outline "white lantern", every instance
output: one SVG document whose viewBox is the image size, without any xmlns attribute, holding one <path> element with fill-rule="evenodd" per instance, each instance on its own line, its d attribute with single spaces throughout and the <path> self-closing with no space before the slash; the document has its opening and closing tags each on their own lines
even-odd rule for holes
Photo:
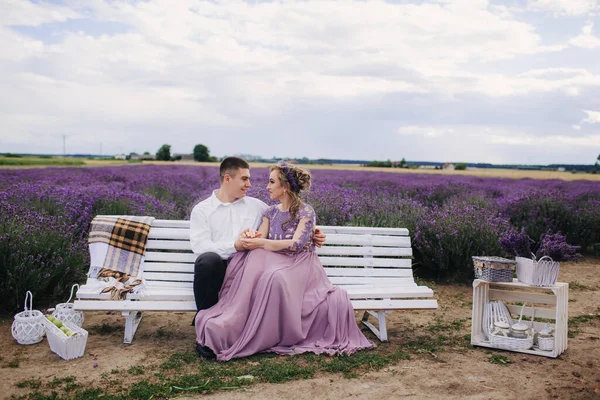
<svg viewBox="0 0 600 400">
<path fill-rule="evenodd" d="M 27 290 L 25 300 L 24 311 L 16 314 L 11 328 L 12 336 L 16 339 L 19 344 L 25 344 L 25 345 L 38 343 L 42 340 L 45 333 L 45 328 L 43 322 L 44 316 L 39 310 L 32 310 L 32 293 Z M 29 297 L 29 309 L 27 306 L 27 301 Z"/>
<path fill-rule="evenodd" d="M 75 284 L 72 288 L 70 296 L 66 303 L 57 304 L 55 309 L 52 313 L 53 316 L 63 322 L 68 322 L 81 327 L 84 320 L 84 316 L 83 312 L 75 310 L 73 303 L 69 303 L 72 299 L 75 287 L 79 290 L 79 285 Z"/>
</svg>

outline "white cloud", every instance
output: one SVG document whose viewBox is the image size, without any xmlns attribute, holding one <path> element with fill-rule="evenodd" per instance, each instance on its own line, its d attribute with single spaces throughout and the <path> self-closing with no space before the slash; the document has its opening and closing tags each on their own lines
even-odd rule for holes
<svg viewBox="0 0 600 400">
<path fill-rule="evenodd" d="M 569 87 L 565 89 L 565 93 L 569 96 L 570 96 L 574 97 L 579 95 L 580 94 L 580 90 L 578 88 L 574 87 Z"/>
<path fill-rule="evenodd" d="M 536 142 L 537 137 L 527 136 L 509 136 L 493 135 L 489 135 L 487 138 L 489 143 L 494 145 L 498 144 L 517 145 L 530 145 Z"/>
<path fill-rule="evenodd" d="M 39 26 L 43 24 L 55 22 L 63 22 L 72 19 L 80 18 L 82 14 L 73 10 L 66 6 L 55 5 L 46 3 L 33 3 L 29 1 L 19 0 L 3 0 L 0 4 L 0 26 L 12 26 L 16 25 L 25 26 Z"/>
<path fill-rule="evenodd" d="M 572 128 L 576 130 L 580 130 L 581 128 L 581 126 L 577 124 L 573 124 L 575 125 L 572 125 Z"/>
<path fill-rule="evenodd" d="M 528 3 L 528 9 L 535 11 L 539 11 L 550 12 L 557 16 L 578 16 L 595 12 L 599 10 L 598 0 L 530 0 Z"/>
<path fill-rule="evenodd" d="M 15 32 L 0 25 L 0 47 L 3 51 L 0 51 L 0 61 L 15 62 L 25 60 L 32 57 L 36 57 L 44 51 L 44 46 L 43 41 L 31 39 L 15 33 Z"/>
<path fill-rule="evenodd" d="M 580 123 L 595 124 L 600 124 L 600 111 L 595 111 L 585 110 L 583 111 L 587 114 L 587 118 L 583 119 Z M 600 143 L 599 141 L 597 144 Z"/>
<path fill-rule="evenodd" d="M 397 129 L 397 133 L 400 135 L 412 136 L 411 135 L 417 136 L 430 137 L 440 137 L 445 136 L 449 134 L 454 134 L 456 131 L 452 128 L 439 127 L 409 126 L 403 126 Z"/>
<path fill-rule="evenodd" d="M 491 144 L 525 145 L 532 146 L 561 148 L 561 146 L 574 146 L 578 147 L 597 146 L 600 141 L 600 135 L 594 135 L 578 137 L 573 137 L 561 135 L 554 135 L 542 137 L 530 135 L 513 136 L 512 134 L 507 136 L 491 135 L 487 138 Z"/>
<path fill-rule="evenodd" d="M 11 127 L 0 132 L 0 139 L 26 148 L 40 141 L 34 138 L 50 132 L 65 132 L 73 144 L 106 138 L 105 152 L 126 147 L 136 138 L 148 143 L 149 151 L 172 136 L 173 151 L 181 152 L 204 139 L 217 155 L 226 151 L 230 143 L 247 140 L 250 129 L 265 130 L 259 139 L 279 147 L 268 135 L 281 135 L 299 120 L 311 128 L 306 141 L 347 127 L 348 142 L 367 149 L 356 125 L 382 124 L 395 139 L 435 138 L 442 147 L 468 125 L 486 126 L 486 118 L 495 118 L 495 108 L 480 109 L 476 101 L 502 102 L 512 98 L 569 98 L 577 103 L 576 111 L 588 107 L 589 95 L 600 86 L 600 72 L 583 59 L 549 62 L 567 48 L 568 38 L 545 37 L 541 28 L 511 8 L 484 0 L 438 1 L 395 4 L 381 0 L 250 2 L 239 1 L 157 0 L 139 2 L 87 0 L 82 8 L 11 0 L 0 5 L 0 91 L 0 119 Z M 447 123 L 443 119 L 453 119 L 442 106 L 469 97 L 476 99 L 465 107 L 463 121 Z M 407 120 L 379 110 L 395 107 L 399 113 L 408 109 L 424 115 Z M 492 133 L 500 144 L 519 139 L 501 139 L 507 135 L 496 126 Z M 101 30 L 104 23 L 127 27 L 117 33 Z M 542 129 L 514 125 L 511 129 L 534 133 Z M 276 154 L 278 149 L 265 148 L 255 139 L 258 151 Z M 574 116 L 560 129 L 569 128 L 580 116 Z M 12 29 L 17 24 L 44 29 Z M 591 24 L 581 34 L 593 35 Z M 581 8 L 565 8 L 571 14 Z M 93 23 L 95 29 L 86 29 L 86 23 Z M 551 3 L 536 2 L 538 8 Z M 491 142 L 481 139 L 481 147 Z"/>
<path fill-rule="evenodd" d="M 589 23 L 582 28 L 582 33 L 576 37 L 572 38 L 569 43 L 574 46 L 588 49 L 592 49 L 600 47 L 600 38 L 593 35 L 593 23 Z"/>
<path fill-rule="evenodd" d="M 518 96 L 537 93 L 562 92 L 571 97 L 579 96 L 582 88 L 594 88 L 600 86 L 600 74 L 595 74 L 584 68 L 548 68 L 531 70 L 517 75 L 502 74 L 470 73 L 461 73 L 456 75 L 454 80 L 448 80 L 444 83 L 449 91 L 456 93 L 465 92 L 481 93 L 487 96 L 497 97 Z"/>
<path fill-rule="evenodd" d="M 397 147 L 402 149 L 404 157 L 408 160 L 464 161 L 490 163 L 527 163 L 534 164 L 555 163 L 557 155 L 561 154 L 573 157 L 573 163 L 580 163 L 582 159 L 593 158 L 597 157 L 597 147 L 600 142 L 600 135 L 570 136 L 558 133 L 562 130 L 557 129 L 545 136 L 541 136 L 527 129 L 509 128 L 499 126 L 471 125 L 462 124 L 424 127 L 408 125 L 397 129 L 397 136 L 400 141 Z M 425 133 L 430 132 L 444 132 L 444 135 L 429 136 Z"/>
<path fill-rule="evenodd" d="M 529 24 L 499 16 L 487 10 L 487 1 L 463 1 L 444 4 L 394 5 L 375 0 L 365 3 L 322 1 L 317 7 L 311 2 L 262 3 L 251 5 L 239 1 L 218 3 L 189 1 L 173 2 L 162 0 L 132 4 L 121 2 L 107 3 L 98 0 L 90 3 L 96 18 L 122 23 L 131 27 L 132 33 L 95 37 L 70 32 L 59 45 L 46 46 L 17 35 L 5 39 L 11 43 L 26 42 L 32 49 L 23 56 L 36 56 L 47 60 L 61 76 L 114 80 L 135 76 L 137 81 L 154 80 L 157 74 L 186 81 L 215 73 L 230 81 L 227 88 L 235 91 L 234 95 L 249 98 L 258 97 L 275 107 L 291 95 L 332 97 L 337 98 L 398 92 L 419 93 L 441 91 L 460 92 L 464 90 L 452 83 L 470 63 L 509 59 L 522 55 L 559 51 L 563 46 L 541 46 L 539 36 Z M 509 94 L 513 92 L 502 75 L 480 78 L 474 88 L 483 93 Z M 350 74 L 340 77 L 339 72 L 353 68 L 357 65 L 388 65 L 387 70 L 377 76 Z M 428 81 L 420 84 L 392 77 L 398 67 L 417 72 Z M 52 15 L 61 13 L 40 6 L 37 14 Z M 20 15 L 26 11 L 17 8 L 12 14 Z"/>
</svg>

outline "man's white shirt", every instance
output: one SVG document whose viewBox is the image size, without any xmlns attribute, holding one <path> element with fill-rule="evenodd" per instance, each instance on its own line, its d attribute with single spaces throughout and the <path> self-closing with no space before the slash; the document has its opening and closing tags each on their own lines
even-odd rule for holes
<svg viewBox="0 0 600 400">
<path fill-rule="evenodd" d="M 268 207 L 265 203 L 258 199 L 246 196 L 236 200 L 232 203 L 223 203 L 216 197 L 217 189 L 209 198 L 199 203 L 193 208 L 190 219 L 190 238 L 192 251 L 197 255 L 209 252 L 216 252 L 223 260 L 227 259 L 236 252 L 234 244 L 237 238 L 243 230 L 248 228 L 257 230 L 262 220 L 262 215 Z"/>
</svg>

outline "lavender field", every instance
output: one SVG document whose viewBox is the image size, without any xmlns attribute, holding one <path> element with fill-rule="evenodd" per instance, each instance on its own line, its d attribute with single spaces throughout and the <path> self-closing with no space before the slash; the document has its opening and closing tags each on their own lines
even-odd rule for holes
<svg viewBox="0 0 600 400">
<path fill-rule="evenodd" d="M 570 245 L 579 245 L 584 253 L 600 253 L 600 181 L 582 181 L 482 178 L 463 176 L 400 174 L 382 172 L 315 170 L 313 174 L 314 184 L 306 199 L 317 210 L 319 225 L 345 225 L 407 227 L 413 240 L 415 274 L 433 280 L 467 282 L 472 279 L 471 255 L 509 255 L 500 242 L 524 232 L 536 242 L 545 234 L 562 233 Z M 51 168 L 31 170 L 0 170 L 0 311 L 11 312 L 21 308 L 25 290 L 31 290 L 37 302 L 64 301 L 72 284 L 83 281 L 88 268 L 87 235 L 90 222 L 96 214 L 118 214 L 151 215 L 158 218 L 187 219 L 194 204 L 207 197 L 218 185 L 218 167 L 141 165 L 97 168 Z M 268 174 L 267 169 L 253 169 L 251 195 L 269 202 L 265 188 Z"/>
</svg>

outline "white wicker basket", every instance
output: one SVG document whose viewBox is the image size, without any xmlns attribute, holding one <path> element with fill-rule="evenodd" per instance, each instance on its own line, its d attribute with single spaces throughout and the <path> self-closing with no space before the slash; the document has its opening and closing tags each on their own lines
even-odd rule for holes
<svg viewBox="0 0 600 400">
<path fill-rule="evenodd" d="M 491 334 L 490 337 L 490 344 L 497 348 L 514 351 L 525 350 L 529 349 L 533 347 L 533 336 L 521 339 L 522 338 L 507 337 L 500 335 Z"/>
<path fill-rule="evenodd" d="M 553 351 L 555 346 L 555 334 L 552 328 L 549 327 L 549 324 L 546 324 L 544 328 L 537 333 L 535 342 L 539 350 L 548 351 Z"/>
<path fill-rule="evenodd" d="M 24 307 L 25 311 L 18 313 L 14 316 L 14 321 L 11 327 L 11 333 L 18 343 L 26 345 L 38 343 L 42 340 L 45 333 L 44 318 L 43 314 L 37 310 L 32 310 L 32 293 L 28 290 L 26 294 Z M 29 309 L 27 306 L 27 301 L 29 298 Z"/>
<path fill-rule="evenodd" d="M 65 360 L 69 360 L 83 356 L 84 354 L 88 336 L 88 332 L 76 325 L 70 322 L 63 322 L 63 325 L 73 333 L 71 336 L 67 336 L 64 332 L 57 327 L 50 321 L 44 317 L 44 323 L 46 327 L 46 331 L 49 345 L 51 350 Z"/>
<path fill-rule="evenodd" d="M 493 326 L 495 321 L 499 320 L 507 322 L 509 326 L 513 326 L 513 321 L 509 311 L 505 304 L 501 301 L 495 302 L 488 302 L 484 309 L 484 314 L 482 330 L 492 346 L 497 348 L 514 351 L 525 350 L 529 349 L 533 347 L 534 338 L 533 335 L 522 339 L 493 333 Z"/>
<path fill-rule="evenodd" d="M 84 318 L 84 314 L 80 311 L 75 311 L 73 303 L 69 303 L 73 296 L 73 292 L 75 288 L 79 289 L 79 284 L 74 284 L 71 290 L 71 294 L 69 298 L 66 303 L 57 304 L 55 309 L 51 315 L 65 323 L 66 322 L 75 324 L 80 328 L 83 324 Z"/>
<path fill-rule="evenodd" d="M 538 347 L 540 350 L 547 351 L 553 351 L 554 349 L 555 338 L 553 337 L 549 337 L 539 338 L 538 336 L 537 344 L 538 342 Z"/>
<path fill-rule="evenodd" d="M 520 282 L 535 286 L 547 287 L 555 284 L 558 278 L 559 273 L 560 263 L 553 261 L 551 257 L 545 256 L 538 260 L 521 257 L 516 257 L 516 263 L 517 277 Z"/>
</svg>

